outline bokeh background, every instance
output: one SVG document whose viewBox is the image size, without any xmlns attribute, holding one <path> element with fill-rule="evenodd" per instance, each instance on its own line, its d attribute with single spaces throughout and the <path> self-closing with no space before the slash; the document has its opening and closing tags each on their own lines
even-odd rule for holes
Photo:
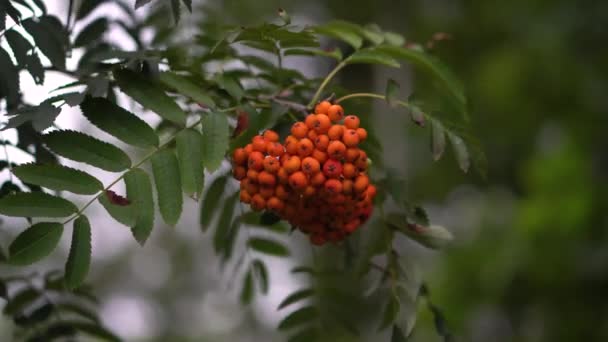
<svg viewBox="0 0 608 342">
<path fill-rule="evenodd" d="M 428 147 L 428 130 L 414 126 L 405 114 L 380 103 L 349 102 L 346 111 L 368 116 L 384 147 L 384 162 L 407 178 L 406 196 L 427 208 L 432 222 L 449 227 L 456 241 L 442 252 L 431 252 L 405 240 L 399 245 L 421 272 L 428 285 L 434 303 L 441 308 L 457 341 L 608 341 L 608 181 L 608 1 L 537 0 L 487 1 L 410 0 L 210 1 L 194 0 L 196 14 L 183 16 L 183 31 L 210 13 L 215 21 L 247 25 L 273 18 L 278 7 L 286 8 L 296 24 L 319 23 L 336 18 L 363 24 L 374 22 L 389 30 L 403 33 L 409 40 L 424 43 L 437 32 L 449 33 L 450 39 L 437 43 L 433 51 L 463 80 L 470 102 L 474 129 L 488 157 L 488 173 L 485 179 L 474 172 L 463 175 L 450 152 L 440 162 L 433 162 Z M 288 260 L 268 260 L 271 272 L 271 294 L 257 297 L 250 308 L 238 304 L 239 281 L 234 280 L 230 267 L 222 270 L 208 238 L 198 227 L 198 204 L 190 201 L 177 227 L 165 227 L 158 221 L 152 237 L 143 249 L 133 242 L 129 231 L 110 220 L 99 206 L 90 210 L 92 221 L 104 222 L 94 229 L 94 257 L 90 279 L 101 299 L 101 313 L 107 326 L 128 341 L 282 341 L 286 338 L 274 329 L 283 314 L 274 309 L 287 294 L 305 285 L 306 278 L 288 273 L 292 266 L 309 262 L 312 254 L 304 239 L 296 234 L 288 238 L 295 257 Z M 379 67 L 358 66 L 346 70 L 336 79 L 345 89 L 383 91 L 387 77 L 398 79 L 404 97 L 416 88 L 416 77 L 407 67 L 397 72 Z M 413 341 L 438 341 L 430 314 L 421 306 Z M 57 74 L 46 87 L 38 87 L 24 74 L 26 99 L 36 103 L 44 99 L 47 91 L 68 81 Z M 57 125 L 98 133 L 76 111 L 64 110 Z M 60 268 L 70 245 L 65 240 L 52 259 L 27 271 Z M 26 223 L 3 218 L 0 235 L 3 247 Z M 326 60 L 308 60 L 297 65 L 310 75 L 324 75 L 331 66 Z M 65 19 L 67 1 L 45 1 L 50 11 Z M 352 310 L 365 322 L 378 313 L 353 306 Z M 7 340 L 12 328 L 9 322 L 0 321 L 0 340 Z M 115 16 L 116 10 L 110 5 L 100 7 L 95 15 Z M 389 340 L 386 334 L 368 340 Z M 27 161 L 25 156 L 14 155 L 13 159 Z M 16 139 L 9 130 L 3 138 Z M 134 48 L 125 38 L 124 48 Z M 3 273 L 22 271 L 2 268 Z M 153 116 L 144 118 L 154 124 Z"/>
</svg>

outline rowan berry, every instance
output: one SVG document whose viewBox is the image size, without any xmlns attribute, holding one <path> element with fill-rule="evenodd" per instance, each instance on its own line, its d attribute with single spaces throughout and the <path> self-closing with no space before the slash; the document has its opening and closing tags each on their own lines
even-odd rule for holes
<svg viewBox="0 0 608 342">
<path fill-rule="evenodd" d="M 271 173 L 266 171 L 263 171 L 259 173 L 258 178 L 258 182 L 260 185 L 272 187 L 276 185 L 276 177 L 272 174 Z"/>
<path fill-rule="evenodd" d="M 267 200 L 266 205 L 269 210 L 272 210 L 276 212 L 279 212 L 283 210 L 285 206 L 284 202 L 280 199 L 276 197 L 272 197 Z"/>
<path fill-rule="evenodd" d="M 238 166 L 233 168 L 233 175 L 235 179 L 240 180 L 244 179 L 247 175 L 247 172 L 244 166 Z"/>
<path fill-rule="evenodd" d="M 359 136 L 356 131 L 357 130 L 351 129 L 346 129 L 343 135 L 342 140 L 347 147 L 354 147 L 358 145 L 359 143 Z"/>
<path fill-rule="evenodd" d="M 311 114 L 307 115 L 304 122 L 309 129 L 309 131 L 313 129 L 316 122 L 316 114 Z"/>
<path fill-rule="evenodd" d="M 326 151 L 330 141 L 329 137 L 326 135 L 317 135 L 317 136 L 313 141 L 316 149 L 320 150 L 321 151 Z"/>
<path fill-rule="evenodd" d="M 355 179 L 353 187 L 354 192 L 359 194 L 364 192 L 368 186 L 369 184 L 369 179 L 367 175 L 360 175 Z"/>
<path fill-rule="evenodd" d="M 315 113 L 318 114 L 328 114 L 328 111 L 331 106 L 332 106 L 330 102 L 328 101 L 322 101 L 316 105 L 315 108 Z"/>
<path fill-rule="evenodd" d="M 360 123 L 360 119 L 357 116 L 353 115 L 349 115 L 344 118 L 344 126 L 347 126 L 345 127 L 351 129 L 355 129 L 359 128 Z"/>
<path fill-rule="evenodd" d="M 280 184 L 276 186 L 275 191 L 275 196 L 282 200 L 286 200 L 289 196 L 289 193 L 286 187 L 281 184 Z"/>
<path fill-rule="evenodd" d="M 281 166 L 279 161 L 276 157 L 270 156 L 266 156 L 264 160 L 264 167 L 265 171 L 266 171 L 273 174 L 277 172 L 280 167 Z"/>
<path fill-rule="evenodd" d="M 311 197 L 316 194 L 317 191 L 316 190 L 312 185 L 309 185 L 304 189 L 303 194 L 306 197 Z"/>
<path fill-rule="evenodd" d="M 234 150 L 233 155 L 233 161 L 235 165 L 240 165 L 238 166 L 244 165 L 247 163 L 248 155 L 244 148 L 238 148 Z"/>
<path fill-rule="evenodd" d="M 253 151 L 253 146 L 250 142 L 249 144 L 247 144 L 244 148 L 247 155 L 248 157 Z"/>
<path fill-rule="evenodd" d="M 354 183 L 351 179 L 344 179 L 342 182 L 342 190 L 345 195 L 351 195 L 353 191 L 353 187 Z"/>
<path fill-rule="evenodd" d="M 312 154 L 312 153 L 314 149 L 314 145 L 311 140 L 307 138 L 302 138 L 298 143 L 297 147 L 298 151 L 298 155 L 302 158 L 304 158 Z"/>
<path fill-rule="evenodd" d="M 253 210 L 258 211 L 260 211 L 264 209 L 266 205 L 266 201 L 260 194 L 256 194 L 251 197 L 251 204 L 250 204 Z"/>
<path fill-rule="evenodd" d="M 258 193 L 259 193 L 259 187 L 257 184 L 249 182 L 247 185 L 246 191 L 252 196 Z"/>
<path fill-rule="evenodd" d="M 257 151 L 254 151 L 249 154 L 248 162 L 248 166 L 250 170 L 251 169 L 258 171 L 261 171 L 263 168 L 264 156 L 261 152 Z"/>
<path fill-rule="evenodd" d="M 285 150 L 282 144 L 281 144 L 277 142 L 272 142 L 268 144 L 267 145 L 267 150 L 266 152 L 270 155 L 275 157 L 279 157 L 283 155 Z"/>
<path fill-rule="evenodd" d="M 241 190 L 239 196 L 241 202 L 249 204 L 251 201 L 251 197 L 249 193 L 245 190 Z"/>
<path fill-rule="evenodd" d="M 334 159 L 329 159 L 328 161 L 323 164 L 323 171 L 324 175 L 328 178 L 339 178 L 342 172 L 342 164 L 338 161 Z"/>
<path fill-rule="evenodd" d="M 286 138 L 284 146 L 287 153 L 288 154 L 292 155 L 297 154 L 297 149 L 298 139 L 295 137 L 291 135 Z"/>
<path fill-rule="evenodd" d="M 359 141 L 362 142 L 367 139 L 367 131 L 363 128 L 357 128 L 356 131 L 359 137 Z"/>
<path fill-rule="evenodd" d="M 292 125 L 291 129 L 291 133 L 295 138 L 300 139 L 305 138 L 307 134 L 308 130 L 308 127 L 302 122 L 297 122 Z"/>
<path fill-rule="evenodd" d="M 318 173 L 320 170 L 320 165 L 319 161 L 318 161 L 312 157 L 307 157 L 302 160 L 301 167 L 302 171 L 307 174 L 311 175 L 312 174 Z"/>
<path fill-rule="evenodd" d="M 306 175 L 301 171 L 297 171 L 295 172 L 289 176 L 289 184 L 293 189 L 298 190 L 304 190 L 308 184 L 308 181 Z"/>
<path fill-rule="evenodd" d="M 357 168 L 351 163 L 344 163 L 342 167 L 342 175 L 346 178 L 348 179 L 356 177 L 357 173 Z"/>
<path fill-rule="evenodd" d="M 317 173 L 311 176 L 310 181 L 311 185 L 318 187 L 324 184 L 326 180 L 326 179 L 325 175 L 321 172 L 317 172 Z"/>
<path fill-rule="evenodd" d="M 344 111 L 341 105 L 333 105 L 328 108 L 328 109 L 327 113 L 331 121 L 334 122 L 340 121 L 344 116 Z"/>
<path fill-rule="evenodd" d="M 344 126 L 335 124 L 336 125 L 332 125 L 327 134 L 330 140 L 338 140 L 342 139 L 344 132 Z"/>
<path fill-rule="evenodd" d="M 345 160 L 348 162 L 354 162 L 360 158 L 360 151 L 358 148 L 350 147 L 346 149 L 345 156 Z"/>
<path fill-rule="evenodd" d="M 336 140 L 330 142 L 327 149 L 328 154 L 330 158 L 339 159 L 340 159 L 344 156 L 346 149 L 346 147 L 344 143 L 340 141 Z"/>
<path fill-rule="evenodd" d="M 270 142 L 277 142 L 279 141 L 279 137 L 278 133 L 272 130 L 265 130 L 263 134 L 264 139 L 265 139 Z"/>
<path fill-rule="evenodd" d="M 265 140 L 263 136 L 259 135 L 254 136 L 254 137 L 252 141 L 253 150 L 256 151 L 265 153 L 267 150 L 267 140 Z"/>
<path fill-rule="evenodd" d="M 301 161 L 299 157 L 295 155 L 292 155 L 287 158 L 283 164 L 283 167 L 288 174 L 291 174 L 299 170 L 301 165 Z"/>
<path fill-rule="evenodd" d="M 275 188 L 272 186 L 263 186 L 259 188 L 259 192 L 258 192 L 263 198 L 267 200 L 268 199 L 275 195 Z"/>
<path fill-rule="evenodd" d="M 328 156 L 326 152 L 321 151 L 317 149 L 315 149 L 312 154 L 311 156 L 315 159 L 321 164 L 328 160 Z"/>
</svg>

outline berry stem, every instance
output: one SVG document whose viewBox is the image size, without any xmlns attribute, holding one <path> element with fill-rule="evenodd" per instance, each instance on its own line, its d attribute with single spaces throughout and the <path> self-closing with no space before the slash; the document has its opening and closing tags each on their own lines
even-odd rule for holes
<svg viewBox="0 0 608 342">
<path fill-rule="evenodd" d="M 310 108 L 317 102 L 321 95 L 321 94 L 325 88 L 328 84 L 339 71 L 347 65 L 348 58 L 336 65 L 336 66 L 325 78 L 317 90 L 307 107 Z"/>
</svg>

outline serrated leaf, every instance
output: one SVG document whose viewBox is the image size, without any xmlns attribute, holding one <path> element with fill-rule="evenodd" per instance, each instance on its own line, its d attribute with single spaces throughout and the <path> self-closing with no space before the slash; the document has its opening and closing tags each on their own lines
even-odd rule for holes
<svg viewBox="0 0 608 342">
<path fill-rule="evenodd" d="M 246 304 L 244 305 L 251 303 L 252 300 L 254 295 L 253 286 L 254 286 L 253 281 L 253 275 L 251 270 L 249 270 L 245 276 L 242 289 L 241 291 L 240 298 L 241 303 Z"/>
<path fill-rule="evenodd" d="M 31 287 L 26 288 L 21 290 L 16 294 L 11 297 L 7 302 L 3 310 L 4 315 L 12 316 L 23 311 L 25 308 L 34 302 L 39 299 L 42 293 L 36 289 Z"/>
<path fill-rule="evenodd" d="M 382 44 L 385 38 L 384 34 L 380 28 L 377 24 L 369 24 L 364 27 L 363 26 L 362 32 L 365 38 L 373 44 L 376 45 Z"/>
<path fill-rule="evenodd" d="M 398 94 L 400 87 L 399 83 L 392 79 L 389 79 L 386 84 L 385 97 L 388 104 L 393 108 L 397 106 L 398 96 Z"/>
<path fill-rule="evenodd" d="M 314 27 L 313 30 L 314 32 L 341 40 L 349 44 L 356 49 L 358 49 L 362 46 L 363 40 L 363 35 L 362 28 L 359 26 L 348 22 L 342 21 L 333 21 L 326 24 Z"/>
<path fill-rule="evenodd" d="M 198 103 L 212 108 L 215 107 L 215 103 L 212 98 L 205 94 L 202 87 L 195 84 L 185 77 L 172 72 L 169 71 L 160 73 L 159 77 L 160 81 L 169 87 L 175 89 L 179 93 L 188 97 L 189 97 Z"/>
<path fill-rule="evenodd" d="M 209 187 L 201 204 L 200 218 L 200 222 L 201 228 L 204 232 L 207 230 L 215 212 L 215 209 L 218 207 L 220 199 L 225 189 L 226 184 L 228 179 L 226 175 L 215 178 Z"/>
<path fill-rule="evenodd" d="M 37 53 L 33 52 L 26 56 L 26 62 L 25 67 L 32 77 L 35 83 L 39 85 L 43 84 L 45 79 L 45 71 Z"/>
<path fill-rule="evenodd" d="M 0 98 L 5 97 L 10 106 L 15 106 L 19 103 L 20 99 L 19 88 L 19 74 L 17 68 L 13 64 L 12 60 L 8 54 L 4 49 L 0 49 Z"/>
<path fill-rule="evenodd" d="M 154 208 L 152 188 L 149 176 L 144 170 L 137 168 L 131 170 L 125 174 L 124 179 L 126 186 L 127 196 L 132 202 L 134 209 L 137 213 L 135 224 L 131 229 L 134 236 L 140 245 L 144 245 L 152 230 L 154 223 Z"/>
<path fill-rule="evenodd" d="M 28 265 L 36 262 L 44 258 L 53 252 L 60 240 L 63 230 L 63 225 L 59 223 L 49 222 L 40 222 L 31 226 L 19 234 L 9 246 L 9 263 L 15 265 Z"/>
<path fill-rule="evenodd" d="M 23 164 L 12 169 L 13 174 L 26 183 L 32 184 L 58 191 L 69 191 L 78 194 L 92 195 L 103 189 L 103 184 L 97 179 L 86 172 L 74 169 L 58 164 L 49 164 L 45 165 L 39 164 Z"/>
<path fill-rule="evenodd" d="M 164 149 L 155 154 L 151 159 L 152 168 L 158 196 L 158 205 L 162 216 L 165 222 L 170 225 L 175 225 L 181 216 L 183 203 L 180 174 L 177 157 L 172 150 Z"/>
<path fill-rule="evenodd" d="M 443 248 L 453 240 L 453 236 L 452 233 L 442 226 L 434 225 L 425 226 L 415 223 L 408 223 L 404 215 L 392 213 L 386 216 L 386 221 L 392 228 L 429 248 L 436 249 Z"/>
<path fill-rule="evenodd" d="M 307 306 L 296 310 L 291 313 L 287 316 L 280 322 L 278 326 L 278 330 L 283 331 L 288 330 L 301 325 L 306 324 L 318 317 L 318 312 L 316 308 L 311 306 Z"/>
<path fill-rule="evenodd" d="M 279 305 L 277 309 L 278 310 L 280 310 L 292 304 L 313 296 L 315 292 L 314 289 L 303 289 L 292 293 L 285 298 Z"/>
<path fill-rule="evenodd" d="M 440 159 L 445 149 L 446 143 L 445 130 L 442 124 L 437 120 L 432 120 L 431 131 L 431 148 L 434 160 L 436 161 Z"/>
<path fill-rule="evenodd" d="M 91 228 L 87 216 L 81 215 L 74 221 L 71 245 L 67 261 L 65 265 L 65 283 L 68 289 L 74 289 L 80 286 L 85 280 L 89 270 L 91 258 Z"/>
<path fill-rule="evenodd" d="M 46 321 L 55 311 L 55 305 L 47 302 L 35 309 L 29 314 L 22 314 L 14 317 L 13 319 L 16 324 L 22 327 L 30 326 L 39 323 Z"/>
<path fill-rule="evenodd" d="M 333 58 L 337 60 L 337 61 L 341 61 L 343 57 L 341 49 L 335 48 L 328 51 L 320 49 L 311 48 L 309 49 L 293 48 L 284 50 L 283 54 L 286 56 L 294 55 L 299 56 L 323 56 Z"/>
<path fill-rule="evenodd" d="M 448 131 L 447 134 L 449 140 L 453 148 L 456 158 L 461 169 L 465 172 L 467 172 L 470 166 L 470 156 L 467 147 L 464 142 L 462 138 L 453 133 Z"/>
<path fill-rule="evenodd" d="M 181 126 L 185 125 L 187 114 L 177 105 L 173 99 L 169 97 L 153 79 L 147 78 L 140 74 L 126 69 L 124 69 L 114 73 L 115 78 L 118 85 L 123 92 L 139 103 L 144 107 L 153 111 L 165 119 L 176 123 Z"/>
<path fill-rule="evenodd" d="M 255 259 L 252 263 L 252 269 L 256 277 L 260 291 L 261 293 L 266 294 L 268 293 L 269 284 L 268 275 L 268 271 L 265 264 L 259 259 Z"/>
<path fill-rule="evenodd" d="M 402 46 L 404 45 L 406 41 L 404 37 L 400 34 L 393 32 L 385 31 L 384 33 L 383 31 L 384 39 L 385 43 L 389 45 L 398 46 Z"/>
<path fill-rule="evenodd" d="M 389 55 L 377 50 L 373 49 L 365 49 L 357 51 L 347 58 L 345 61 L 348 64 L 370 64 L 385 65 L 391 67 L 400 68 L 400 63 L 395 59 Z"/>
<path fill-rule="evenodd" d="M 66 217 L 78 211 L 78 209 L 75 205 L 66 199 L 41 192 L 21 192 L 10 194 L 0 199 L 0 214 L 8 216 L 25 217 Z"/>
<path fill-rule="evenodd" d="M 213 244 L 215 252 L 218 253 L 224 250 L 226 246 L 232 225 L 233 220 L 232 219 L 234 215 L 234 211 L 238 198 L 239 193 L 237 192 L 226 199 L 224 203 L 213 239 Z"/>
<path fill-rule="evenodd" d="M 80 5 L 77 12 L 76 19 L 79 20 L 84 18 L 100 5 L 110 0 L 83 0 Z"/>
<path fill-rule="evenodd" d="M 159 138 L 151 127 L 145 122 L 132 113 L 104 98 L 87 96 L 80 106 L 83 114 L 90 122 L 99 128 L 126 143 L 135 146 L 145 148 L 159 145 Z"/>
<path fill-rule="evenodd" d="M 30 18 L 21 22 L 22 25 L 29 34 L 33 37 L 37 47 L 51 62 L 56 67 L 62 70 L 65 69 L 66 51 L 68 40 L 67 34 L 61 22 L 55 17 L 46 15 L 37 18 L 37 20 Z"/>
<path fill-rule="evenodd" d="M 284 257 L 290 254 L 288 249 L 282 244 L 276 241 L 264 238 L 258 237 L 254 237 L 249 239 L 248 243 L 249 247 L 256 251 L 266 254 L 275 256 Z"/>
<path fill-rule="evenodd" d="M 395 293 L 391 293 L 389 300 L 385 307 L 381 324 L 378 328 L 379 331 L 384 329 L 393 324 L 398 316 L 400 309 L 400 302 Z"/>
<path fill-rule="evenodd" d="M 17 61 L 18 65 L 22 67 L 26 65 L 26 59 L 28 52 L 33 48 L 29 41 L 16 31 L 12 29 L 5 32 L 5 36 L 8 43 Z"/>
<path fill-rule="evenodd" d="M 202 191 L 204 183 L 203 154 L 202 148 L 203 146 L 203 139 L 200 133 L 193 129 L 186 129 L 177 134 L 175 141 L 176 141 L 177 155 L 178 159 L 183 191 L 190 195 L 195 194 L 198 196 Z"/>
<path fill-rule="evenodd" d="M 129 168 L 131 165 L 131 160 L 125 152 L 110 144 L 97 139 L 83 133 L 67 130 L 60 130 L 51 132 L 42 136 L 42 142 L 52 151 L 64 157 L 75 161 L 82 162 L 101 169 L 113 172 L 119 172 Z"/>
<path fill-rule="evenodd" d="M 208 113 L 203 119 L 202 125 L 203 125 L 202 149 L 204 164 L 205 168 L 211 173 L 218 169 L 222 162 L 229 145 L 229 125 L 226 115 L 222 113 Z"/>
<path fill-rule="evenodd" d="M 111 203 L 106 193 L 97 198 L 100 203 L 106 210 L 112 218 L 126 226 L 131 227 L 135 225 L 137 218 L 137 213 L 135 209 L 133 204 L 128 205 L 124 206 L 118 205 Z"/>
<path fill-rule="evenodd" d="M 242 86 L 239 81 L 231 77 L 227 76 L 223 74 L 219 74 L 216 78 L 216 82 L 218 83 L 219 87 L 223 89 L 232 97 L 238 101 L 242 99 L 244 95 L 244 91 Z"/>
<path fill-rule="evenodd" d="M 74 41 L 74 47 L 81 47 L 94 44 L 98 42 L 102 37 L 107 30 L 108 30 L 109 22 L 106 18 L 100 17 L 92 22 L 82 29 L 76 37 Z"/>
</svg>

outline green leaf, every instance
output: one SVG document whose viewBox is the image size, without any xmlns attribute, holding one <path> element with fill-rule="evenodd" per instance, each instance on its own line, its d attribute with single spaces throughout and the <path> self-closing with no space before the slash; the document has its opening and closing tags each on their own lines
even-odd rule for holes
<svg viewBox="0 0 608 342">
<path fill-rule="evenodd" d="M 202 86 L 197 85 L 185 77 L 172 72 L 166 71 L 168 72 L 162 72 L 159 76 L 160 81 L 169 87 L 175 89 L 179 93 L 188 97 L 200 104 L 209 107 L 214 108 L 216 105 L 212 98 L 204 93 Z"/>
<path fill-rule="evenodd" d="M 37 17 L 35 21 L 33 18 L 27 19 L 21 22 L 22 25 L 29 34 L 33 37 L 38 49 L 51 61 L 52 65 L 62 70 L 65 70 L 66 50 L 68 39 L 67 34 L 62 24 L 56 17 L 50 16 Z"/>
<path fill-rule="evenodd" d="M 436 161 L 440 159 L 445 149 L 446 144 L 445 131 L 442 124 L 437 120 L 432 120 L 431 131 L 431 148 L 434 160 Z"/>
<path fill-rule="evenodd" d="M 244 91 L 242 85 L 237 80 L 232 77 L 227 76 L 223 74 L 219 74 L 216 78 L 216 82 L 218 83 L 219 87 L 223 89 L 232 97 L 237 101 L 239 101 L 244 97 Z"/>
<path fill-rule="evenodd" d="M 118 172 L 128 169 L 131 165 L 131 161 L 126 153 L 111 144 L 104 142 L 85 134 L 79 132 L 68 130 L 61 130 L 51 132 L 42 136 L 42 140 L 45 145 L 54 152 L 66 158 L 91 165 L 107 171 Z"/>
<path fill-rule="evenodd" d="M 152 230 L 154 223 L 154 208 L 152 188 L 149 176 L 146 172 L 138 168 L 131 170 L 125 174 L 124 179 L 126 186 L 127 196 L 134 206 L 134 209 L 137 213 L 135 225 L 131 227 L 133 235 L 140 245 L 144 245 Z"/>
<path fill-rule="evenodd" d="M 120 223 L 126 226 L 131 227 L 136 224 L 137 217 L 137 213 L 132 203 L 124 206 L 118 205 L 111 203 L 106 193 L 102 195 L 97 199 L 110 215 L 113 218 Z"/>
<path fill-rule="evenodd" d="M 294 55 L 301 56 L 321 56 L 333 58 L 337 60 L 337 61 L 341 61 L 343 57 L 341 50 L 337 48 L 328 51 L 320 49 L 311 48 L 309 49 L 293 48 L 284 50 L 283 54 L 286 56 Z"/>
<path fill-rule="evenodd" d="M 224 250 L 226 247 L 232 226 L 234 211 L 238 198 L 239 193 L 237 192 L 226 199 L 218 222 L 217 227 L 215 234 L 213 238 L 213 244 L 215 252 L 217 253 Z"/>
<path fill-rule="evenodd" d="M 292 293 L 285 298 L 279 305 L 277 309 L 278 310 L 280 310 L 292 304 L 313 296 L 315 292 L 314 289 L 303 289 Z"/>
<path fill-rule="evenodd" d="M 385 31 L 384 33 L 383 31 L 384 38 L 384 42 L 389 45 L 398 46 L 402 46 L 404 45 L 406 41 L 404 37 L 400 34 L 393 32 Z"/>
<path fill-rule="evenodd" d="M 403 333 L 400 328 L 396 325 L 394 325 L 393 328 L 391 336 L 391 342 L 407 342 L 407 338 Z"/>
<path fill-rule="evenodd" d="M 13 64 L 12 60 L 8 54 L 4 49 L 0 49 L 0 98 L 5 97 L 8 103 L 12 106 L 17 106 L 20 100 L 19 85 L 19 74 L 17 68 Z"/>
<path fill-rule="evenodd" d="M 259 288 L 261 293 L 266 294 L 268 293 L 269 284 L 268 275 L 268 271 L 265 264 L 259 259 L 255 259 L 252 263 L 252 269 L 257 278 Z"/>
<path fill-rule="evenodd" d="M 240 298 L 241 303 L 245 304 L 249 304 L 252 300 L 254 295 L 253 286 L 253 275 L 251 270 L 249 270 L 245 276 L 243 286 L 241 291 Z"/>
<path fill-rule="evenodd" d="M 64 314 L 73 314 L 81 318 L 87 319 L 92 322 L 99 323 L 100 319 L 96 313 L 85 306 L 74 303 L 67 302 L 63 303 L 56 304 L 58 311 Z"/>
<path fill-rule="evenodd" d="M 99 128 L 126 143 L 135 146 L 145 148 L 159 145 L 159 139 L 154 131 L 147 123 L 128 111 L 108 100 L 104 98 L 87 96 L 80 106 L 83 114 L 89 121 Z"/>
<path fill-rule="evenodd" d="M 187 8 L 190 13 L 192 13 L 192 0 L 182 0 L 182 1 Z"/>
<path fill-rule="evenodd" d="M 203 119 L 202 125 L 203 125 L 202 149 L 204 164 L 205 168 L 211 173 L 219 168 L 224 158 L 226 152 L 229 146 L 229 125 L 226 115 L 222 113 L 208 113 Z"/>
<path fill-rule="evenodd" d="M 392 79 L 389 79 L 386 84 L 385 97 L 387 102 L 391 107 L 395 108 L 397 105 L 398 98 L 398 94 L 400 87 L 399 83 Z"/>
<path fill-rule="evenodd" d="M 388 303 L 386 304 L 383 316 L 382 321 L 378 329 L 379 331 L 384 329 L 393 324 L 398 316 L 400 309 L 400 303 L 398 298 L 395 293 L 391 293 Z"/>
<path fill-rule="evenodd" d="M 184 126 L 186 121 L 187 114 L 176 104 L 174 100 L 169 97 L 155 81 L 140 74 L 126 69 L 114 73 L 115 78 L 118 85 L 123 92 L 145 107 L 155 112 L 162 117 L 179 125 Z"/>
<path fill-rule="evenodd" d="M 157 191 L 158 201 L 158 205 L 162 216 L 165 222 L 170 225 L 175 225 L 181 216 L 182 210 L 183 200 L 179 167 L 177 158 L 172 150 L 164 149 L 155 154 L 151 159 L 152 168 Z"/>
<path fill-rule="evenodd" d="M 108 29 L 109 25 L 109 21 L 104 17 L 100 17 L 92 22 L 82 29 L 76 37 L 74 43 L 74 47 L 81 47 L 97 43 Z"/>
<path fill-rule="evenodd" d="M 0 199 L 0 214 L 8 216 L 25 217 L 66 217 L 78 211 L 78 209 L 74 204 L 62 198 L 41 192 L 20 192 L 8 195 Z"/>
<path fill-rule="evenodd" d="M 332 21 L 326 24 L 314 27 L 313 31 L 319 34 L 335 38 L 343 41 L 349 44 L 356 49 L 358 49 L 362 46 L 363 40 L 363 31 L 361 27 L 357 25 L 348 22 L 342 21 Z"/>
<path fill-rule="evenodd" d="M 180 22 L 179 21 L 181 17 L 181 5 L 180 0 L 171 0 L 171 7 L 174 20 L 175 25 L 176 24 Z"/>
<path fill-rule="evenodd" d="M 345 61 L 348 64 L 374 64 L 385 65 L 391 67 L 400 68 L 400 63 L 395 59 L 389 55 L 375 49 L 366 49 L 357 51 L 347 58 Z"/>
<path fill-rule="evenodd" d="M 291 24 L 291 18 L 289 14 L 282 8 L 279 8 L 278 10 L 278 14 L 279 16 L 282 20 L 284 25 L 288 25 Z"/>
<path fill-rule="evenodd" d="M 303 342 L 318 341 L 319 339 L 319 334 L 317 329 L 313 328 L 307 328 L 296 333 L 288 338 L 287 342 Z"/>
<path fill-rule="evenodd" d="M 391 226 L 392 228 L 429 248 L 436 249 L 443 248 L 453 240 L 453 236 L 452 233 L 442 226 L 434 225 L 425 226 L 415 223 L 407 223 L 406 217 L 403 215 L 392 213 L 387 215 L 386 219 L 387 224 Z"/>
<path fill-rule="evenodd" d="M 45 322 L 55 311 L 55 305 L 45 302 L 43 304 L 35 309 L 29 314 L 21 314 L 13 317 L 14 322 L 19 326 L 24 327 L 31 326 L 35 324 Z"/>
<path fill-rule="evenodd" d="M 368 24 L 363 28 L 362 32 L 365 38 L 373 44 L 378 45 L 384 42 L 385 37 L 384 34 L 380 28 L 377 24 Z"/>
<path fill-rule="evenodd" d="M 16 294 L 9 299 L 3 310 L 4 315 L 13 316 L 23 311 L 27 307 L 41 297 L 42 293 L 36 289 L 31 287 L 26 287 L 25 289 L 21 290 Z"/>
<path fill-rule="evenodd" d="M 91 228 L 87 217 L 81 214 L 74 222 L 71 245 L 67 261 L 65 265 L 65 283 L 68 289 L 74 289 L 80 286 L 85 280 L 89 270 L 91 258 Z"/>
<path fill-rule="evenodd" d="M 250 248 L 254 250 L 265 254 L 282 257 L 287 256 L 290 254 L 288 249 L 282 244 L 278 242 L 264 238 L 256 237 L 252 237 L 254 238 L 250 238 L 248 243 Z"/>
<path fill-rule="evenodd" d="M 100 5 L 105 2 L 110 1 L 108 0 L 83 0 L 80 5 L 77 12 L 76 19 L 79 20 L 84 18 L 87 16 Z"/>
<path fill-rule="evenodd" d="M 447 135 L 449 140 L 453 148 L 456 158 L 461 169 L 465 172 L 467 172 L 470 166 L 470 156 L 467 147 L 464 142 L 462 138 L 453 133 L 448 130 Z"/>
<path fill-rule="evenodd" d="M 122 340 L 111 332 L 106 329 L 99 324 L 81 321 L 67 321 L 65 320 L 60 323 L 66 324 L 66 326 L 74 328 L 79 331 L 85 334 L 100 340 L 100 341 L 117 342 L 121 342 Z"/>
<path fill-rule="evenodd" d="M 33 48 L 29 41 L 20 34 L 13 29 L 6 31 L 5 36 L 10 47 L 17 61 L 18 65 L 22 67 L 26 65 L 26 60 L 28 52 Z"/>
<path fill-rule="evenodd" d="M 213 181 L 206 192 L 204 199 L 202 200 L 200 214 L 200 222 L 201 228 L 204 232 L 207 230 L 215 212 L 225 188 L 228 178 L 228 177 L 224 175 L 216 178 Z"/>
<path fill-rule="evenodd" d="M 63 225 L 59 223 L 49 222 L 40 222 L 31 226 L 18 235 L 9 247 L 9 263 L 15 265 L 28 265 L 36 262 L 48 256 L 56 247 L 60 239 L 63 232 Z"/>
<path fill-rule="evenodd" d="M 136 0 L 135 3 L 135 7 L 134 7 L 136 10 L 141 7 L 147 4 L 153 0 Z"/>
<path fill-rule="evenodd" d="M 283 331 L 288 330 L 293 328 L 310 322 L 319 316 L 318 312 L 316 308 L 311 306 L 306 306 L 294 311 L 287 316 L 280 322 L 278 326 L 278 330 Z"/>
<path fill-rule="evenodd" d="M 176 137 L 177 156 L 178 158 L 183 191 L 190 195 L 195 194 L 198 196 L 202 191 L 204 183 L 203 154 L 202 148 L 203 146 L 203 139 L 200 133 L 193 129 L 187 129 L 180 132 Z"/>
<path fill-rule="evenodd" d="M 59 164 L 49 164 L 45 165 L 39 164 L 23 164 L 13 169 L 13 174 L 26 183 L 32 184 L 58 191 L 69 191 L 78 194 L 91 195 L 96 193 L 103 189 L 103 184 L 93 176 L 85 172 L 67 167 Z"/>
<path fill-rule="evenodd" d="M 43 85 L 45 78 L 45 71 L 37 53 L 31 53 L 26 56 L 25 67 L 33 78 L 35 83 L 39 85 Z"/>
</svg>

